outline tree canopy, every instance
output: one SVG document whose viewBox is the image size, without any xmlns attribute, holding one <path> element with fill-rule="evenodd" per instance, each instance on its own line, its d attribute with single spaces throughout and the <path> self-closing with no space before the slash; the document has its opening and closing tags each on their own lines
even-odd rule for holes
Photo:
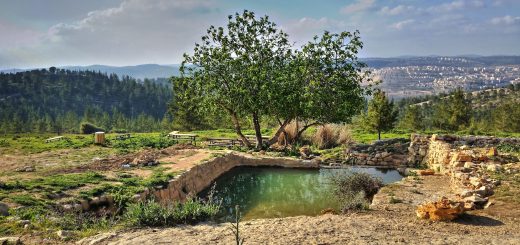
<svg viewBox="0 0 520 245">
<path fill-rule="evenodd" d="M 363 96 L 370 91 L 370 87 L 361 86 L 363 81 L 369 82 L 368 73 L 361 70 L 365 65 L 358 61 L 357 54 L 363 45 L 357 32 L 344 32 L 337 34 L 326 32 L 320 37 L 316 37 L 298 50 L 288 41 L 288 35 L 277 27 L 267 16 L 257 18 L 253 12 L 246 11 L 228 16 L 228 24 L 224 27 L 210 26 L 200 43 L 195 44 L 193 54 L 185 54 L 181 69 L 181 78 L 179 86 L 186 89 L 181 97 L 176 95 L 172 108 L 188 102 L 195 103 L 202 112 L 218 111 L 227 113 L 231 118 L 236 133 L 247 146 L 252 145 L 242 133 L 241 118 L 249 118 L 256 133 L 256 148 L 262 147 L 261 120 L 265 118 L 277 119 L 280 126 L 273 138 L 283 132 L 286 125 L 293 120 L 305 121 L 302 131 L 312 125 L 333 122 L 348 122 L 352 116 L 359 112 L 363 104 Z"/>
<path fill-rule="evenodd" d="M 363 125 L 370 131 L 374 131 L 378 133 L 378 139 L 381 140 L 381 133 L 389 130 L 393 128 L 398 116 L 398 110 L 395 109 L 393 101 L 389 101 L 384 92 L 380 90 L 376 90 L 374 94 L 372 99 L 369 103 L 367 112 L 363 116 Z"/>
</svg>

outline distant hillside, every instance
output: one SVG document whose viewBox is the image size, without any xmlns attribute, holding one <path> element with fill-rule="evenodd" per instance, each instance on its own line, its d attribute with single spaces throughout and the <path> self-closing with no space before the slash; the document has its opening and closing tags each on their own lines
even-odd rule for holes
<svg viewBox="0 0 520 245">
<path fill-rule="evenodd" d="M 0 127 L 5 132 L 30 132 L 34 131 L 49 132 L 78 131 L 80 121 L 87 121 L 98 124 L 106 129 L 121 128 L 137 131 L 151 130 L 154 123 L 162 119 L 167 110 L 167 105 L 172 97 L 172 91 L 170 87 L 150 81 L 139 82 L 132 78 L 115 76 L 93 71 L 74 71 L 62 69 L 43 69 L 14 73 L 0 74 Z"/>
<path fill-rule="evenodd" d="M 85 66 L 68 66 L 63 68 L 70 70 L 74 70 L 83 71 L 87 70 L 94 71 L 99 71 L 103 73 L 112 74 L 116 74 L 121 77 L 122 76 L 129 76 L 137 79 L 152 78 L 167 78 L 179 75 L 179 65 L 168 65 L 146 64 L 141 65 L 116 67 L 116 66 L 95 65 Z"/>
<path fill-rule="evenodd" d="M 442 93 L 437 95 L 433 95 L 405 98 L 398 101 L 397 104 L 401 113 L 401 125 L 408 125 L 404 127 L 416 129 L 428 129 L 432 130 L 461 129 L 469 130 L 468 133 L 473 134 L 477 131 L 490 133 L 498 131 L 505 132 L 520 132 L 520 84 L 512 85 L 506 87 L 494 89 L 488 89 L 469 92 L 456 91 L 449 93 Z M 466 117 L 465 123 L 457 124 L 459 122 L 454 120 L 455 125 L 447 125 L 457 117 Z M 458 104 L 463 99 L 465 106 Z M 457 103 L 457 95 L 459 99 Z M 461 108 L 462 110 L 456 111 Z"/>
<path fill-rule="evenodd" d="M 58 67 L 58 68 L 70 70 L 75 71 L 92 71 L 104 73 L 109 74 L 115 74 L 121 77 L 125 76 L 129 76 L 136 79 L 143 79 L 147 78 L 151 79 L 160 78 L 168 78 L 172 76 L 179 76 L 179 69 L 180 65 L 168 65 L 146 64 L 141 65 L 129 66 L 114 66 L 100 65 L 78 66 L 70 66 Z M 13 73 L 34 70 L 38 69 L 24 69 L 14 68 L 12 69 L 8 69 L 0 70 L 0 73 Z"/>
</svg>

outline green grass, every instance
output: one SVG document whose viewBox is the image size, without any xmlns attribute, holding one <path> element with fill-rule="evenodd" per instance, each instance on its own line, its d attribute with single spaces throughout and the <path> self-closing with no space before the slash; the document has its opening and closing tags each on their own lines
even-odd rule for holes
<svg viewBox="0 0 520 245">
<path fill-rule="evenodd" d="M 19 135 L 14 135 L 0 136 L 0 149 L 7 153 L 19 152 L 26 153 L 37 153 L 51 150 L 62 149 L 78 149 L 86 147 L 93 145 L 93 135 L 66 135 L 64 140 L 55 141 L 47 143 L 44 143 L 46 139 L 57 136 L 50 134 L 21 134 Z"/>
<path fill-rule="evenodd" d="M 360 143 L 371 143 L 376 140 L 378 140 L 378 134 L 376 133 L 368 133 L 363 131 L 357 130 L 353 130 L 352 135 L 354 139 L 355 142 Z M 381 133 L 381 139 L 402 138 L 410 139 L 410 133 L 396 131 L 394 132 L 389 132 Z"/>
<path fill-rule="evenodd" d="M 80 173 L 66 174 L 54 175 L 32 179 L 24 181 L 18 181 L 6 183 L 6 187 L 10 189 L 20 189 L 29 191 L 46 192 L 59 192 L 77 188 L 83 186 L 87 184 L 96 184 L 105 179 L 104 175 L 94 172 L 87 172 L 85 173 Z"/>
</svg>

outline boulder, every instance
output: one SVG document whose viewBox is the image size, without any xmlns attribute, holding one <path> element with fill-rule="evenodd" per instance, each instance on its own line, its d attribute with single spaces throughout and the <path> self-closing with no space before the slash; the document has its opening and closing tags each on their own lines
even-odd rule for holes
<svg viewBox="0 0 520 245">
<path fill-rule="evenodd" d="M 458 202 L 452 201 L 446 198 L 447 197 L 442 197 L 440 201 L 429 202 L 418 206 L 416 213 L 417 216 L 422 219 L 428 219 L 434 221 L 450 221 L 456 218 L 460 215 L 464 213 L 464 202 Z"/>
</svg>

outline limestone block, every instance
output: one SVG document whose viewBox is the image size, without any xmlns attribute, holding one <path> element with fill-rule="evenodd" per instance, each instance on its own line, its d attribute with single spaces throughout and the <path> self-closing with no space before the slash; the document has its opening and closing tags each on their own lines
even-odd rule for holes
<svg viewBox="0 0 520 245">
<path fill-rule="evenodd" d="M 416 211 L 416 215 L 420 218 L 425 219 L 429 219 L 433 221 L 450 221 L 456 218 L 460 215 L 464 213 L 464 203 L 452 201 L 443 196 L 440 201 L 433 202 L 429 202 L 418 206 Z"/>
</svg>

